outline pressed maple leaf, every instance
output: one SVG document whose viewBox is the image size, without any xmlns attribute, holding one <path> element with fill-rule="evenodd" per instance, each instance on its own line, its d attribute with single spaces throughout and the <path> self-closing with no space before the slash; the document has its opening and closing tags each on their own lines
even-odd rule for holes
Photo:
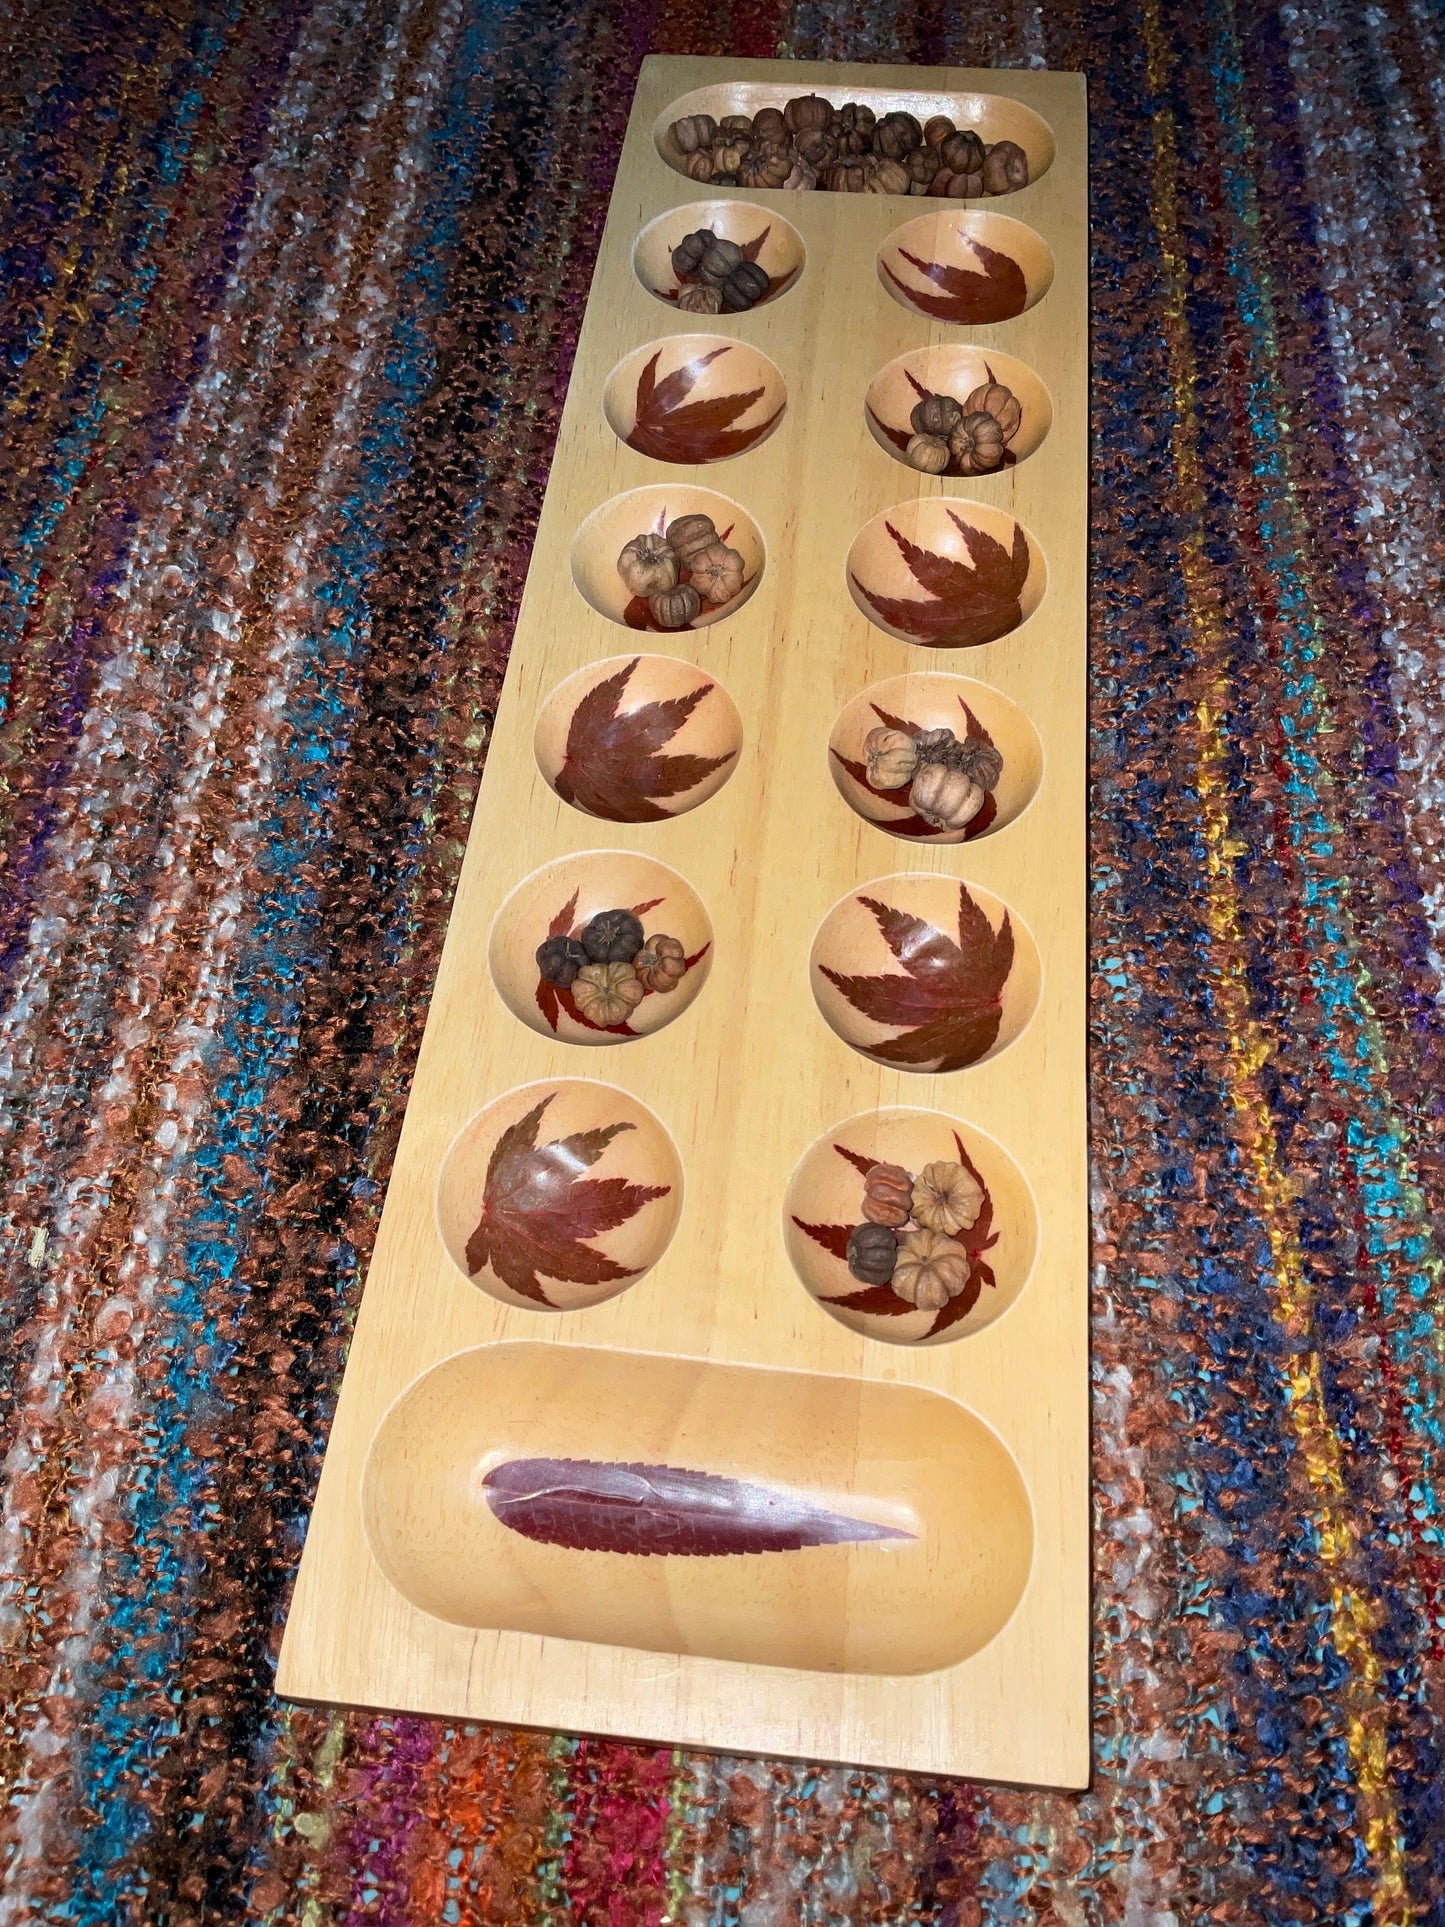
<svg viewBox="0 0 1445 1927">
<path fill-rule="evenodd" d="M 996 1040 L 1001 1018 L 1002 991 L 1012 965 L 1015 944 L 1007 911 L 996 934 L 965 886 L 961 884 L 957 939 L 918 916 L 868 897 L 856 898 L 873 916 L 888 947 L 903 966 L 903 974 L 849 975 L 821 965 L 821 973 L 855 1009 L 880 1025 L 897 1028 L 901 1035 L 859 1047 L 880 1061 L 907 1068 L 937 1072 L 956 1070 L 981 1060 Z"/>
<path fill-rule="evenodd" d="M 891 523 L 884 524 L 915 580 L 934 599 L 927 601 L 887 597 L 874 593 L 854 573 L 853 584 L 884 624 L 925 645 L 938 648 L 976 647 L 1005 635 L 1022 621 L 1020 597 L 1030 569 L 1028 542 L 1021 525 L 1015 523 L 1010 550 L 948 508 L 947 514 L 965 543 L 972 565 L 918 546 Z"/>
<path fill-rule="evenodd" d="M 1027 280 L 1016 262 L 1010 257 L 968 237 L 961 229 L 958 237 L 969 245 L 980 265 L 979 271 L 925 260 L 900 247 L 899 252 L 939 293 L 918 289 L 900 278 L 885 259 L 882 263 L 883 271 L 909 304 L 935 318 L 963 325 L 978 325 L 1011 318 L 1023 312 L 1028 299 Z"/>
<path fill-rule="evenodd" d="M 635 1127 L 627 1121 L 575 1133 L 539 1146 L 536 1141 L 543 1116 L 556 1094 L 551 1092 L 500 1135 L 487 1167 L 480 1218 L 466 1246 L 466 1263 L 471 1276 L 489 1267 L 510 1289 L 540 1305 L 554 1307 L 539 1279 L 593 1287 L 639 1275 L 584 1241 L 627 1223 L 647 1203 L 668 1194 L 671 1187 L 636 1185 L 621 1177 L 585 1179 L 578 1174 L 594 1165 L 617 1136 Z"/>
<path fill-rule="evenodd" d="M 572 1549 L 640 1556 L 719 1556 L 795 1551 L 817 1546 L 914 1538 L 900 1529 L 831 1511 L 819 1505 L 809 1494 L 661 1464 L 543 1458 L 506 1460 L 490 1469 L 482 1481 L 488 1506 L 501 1524 L 533 1541 Z"/>
<path fill-rule="evenodd" d="M 743 452 L 767 435 L 783 411 L 784 402 L 763 422 L 742 430 L 731 426 L 764 396 L 764 387 L 688 402 L 688 395 L 709 366 L 731 350 L 730 343 L 692 359 L 659 382 L 655 373 L 663 351 L 658 349 L 644 367 L 637 381 L 635 424 L 626 439 L 630 446 L 651 458 L 674 463 L 703 463 L 724 459 Z"/>
<path fill-rule="evenodd" d="M 714 757 L 658 754 L 716 686 L 705 681 L 686 694 L 621 711 L 618 707 L 641 658 L 633 658 L 626 666 L 594 686 L 579 703 L 570 721 L 563 763 L 554 785 L 562 799 L 593 815 L 615 821 L 636 823 L 666 820 L 671 814 L 656 799 L 687 793 L 735 757 L 736 750 Z"/>
<path fill-rule="evenodd" d="M 992 1231 L 993 1202 L 985 1181 L 965 1149 L 958 1132 L 952 1133 L 959 1161 L 978 1184 L 983 1197 L 975 1224 L 952 1235 L 970 1257 L 970 1274 L 965 1290 L 940 1309 L 922 1338 L 928 1340 L 963 1319 L 976 1304 L 984 1287 L 996 1288 L 995 1275 L 981 1255 L 997 1243 L 997 1234 Z M 822 1303 L 871 1316 L 903 1316 L 920 1309 L 884 1283 L 837 1295 L 822 1295 Z M 845 1265 L 852 1226 L 810 1223 L 794 1215 L 792 1223 Z M 833 1149 L 858 1169 L 865 1180 L 877 1162 L 836 1143 Z"/>
</svg>

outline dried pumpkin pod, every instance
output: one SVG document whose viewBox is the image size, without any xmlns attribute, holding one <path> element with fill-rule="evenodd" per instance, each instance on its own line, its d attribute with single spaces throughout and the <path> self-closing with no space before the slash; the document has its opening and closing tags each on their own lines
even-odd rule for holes
<svg viewBox="0 0 1445 1927">
<path fill-rule="evenodd" d="M 677 986 L 687 971 L 686 951 L 681 941 L 671 936 L 659 934 L 646 938 L 643 947 L 633 960 L 632 967 L 645 989 L 656 994 L 670 994 Z"/>
<path fill-rule="evenodd" d="M 964 415 L 949 437 L 949 446 L 954 460 L 963 474 L 967 475 L 993 472 L 1003 465 L 1005 445 L 1002 427 L 996 417 L 984 410 Z"/>
<path fill-rule="evenodd" d="M 898 159 L 886 158 L 879 161 L 869 180 L 865 191 L 881 195 L 904 195 L 910 191 L 911 179 L 905 166 Z"/>
<path fill-rule="evenodd" d="M 793 156 L 787 148 L 776 146 L 756 146 L 739 171 L 740 184 L 747 187 L 774 189 L 783 185 L 793 165 Z"/>
<path fill-rule="evenodd" d="M 628 909 L 616 908 L 596 913 L 580 931 L 580 941 L 591 963 L 630 963 L 643 945 L 643 928 L 638 918 Z"/>
<path fill-rule="evenodd" d="M 846 1245 L 846 1261 L 850 1274 L 861 1283 L 877 1285 L 890 1283 L 899 1255 L 898 1241 L 888 1226 L 866 1221 L 852 1230 Z"/>
<path fill-rule="evenodd" d="M 940 393 L 931 393 L 920 399 L 911 410 L 910 423 L 915 434 L 948 437 L 963 419 L 964 409 L 952 396 Z"/>
<path fill-rule="evenodd" d="M 789 174 L 782 184 L 783 188 L 795 191 L 808 191 L 817 189 L 818 179 L 816 171 L 803 157 L 795 152 Z"/>
<path fill-rule="evenodd" d="M 712 517 L 700 512 L 676 518 L 666 526 L 665 539 L 684 566 L 688 566 L 691 555 L 714 544 L 720 539 Z"/>
<path fill-rule="evenodd" d="M 680 118 L 672 124 L 670 131 L 675 145 L 685 155 L 691 155 L 701 149 L 708 149 L 717 136 L 718 126 L 712 116 L 705 114 L 695 114 Z"/>
<path fill-rule="evenodd" d="M 755 131 L 753 118 L 746 114 L 737 113 L 723 116 L 719 123 L 720 131 L 745 136 L 752 135 Z"/>
<path fill-rule="evenodd" d="M 687 157 L 685 171 L 690 178 L 704 184 L 714 181 L 715 171 L 710 152 L 700 149 Z"/>
<path fill-rule="evenodd" d="M 689 584 L 678 584 L 677 586 L 649 597 L 648 606 L 654 618 L 663 629 L 679 630 L 687 627 L 700 612 L 702 604 L 698 591 Z"/>
<path fill-rule="evenodd" d="M 955 173 L 949 177 L 947 192 L 948 198 L 973 199 L 981 197 L 984 191 L 981 173 Z"/>
<path fill-rule="evenodd" d="M 678 581 L 679 565 L 678 556 L 663 536 L 644 532 L 627 543 L 618 558 L 617 569 L 625 585 L 632 594 L 651 596 L 672 589 Z"/>
<path fill-rule="evenodd" d="M 977 1223 L 983 1204 L 984 1194 L 982 1185 L 965 1166 L 954 1160 L 938 1160 L 926 1164 L 913 1183 L 911 1194 L 911 1214 L 920 1225 L 930 1230 L 950 1235 L 970 1228 Z"/>
<path fill-rule="evenodd" d="M 789 131 L 783 112 L 776 108 L 766 107 L 761 109 L 753 116 L 752 129 L 754 138 L 759 141 L 782 146 L 788 145 Z"/>
<path fill-rule="evenodd" d="M 704 228 L 687 233 L 673 250 L 670 259 L 672 270 L 682 280 L 693 274 L 716 238 L 711 229 Z"/>
<path fill-rule="evenodd" d="M 977 815 L 985 800 L 986 792 L 970 773 L 941 762 L 930 762 L 919 767 L 910 787 L 909 802 L 915 812 L 934 827 L 949 830 L 964 828 Z"/>
<path fill-rule="evenodd" d="M 1026 153 L 1017 143 L 1005 140 L 994 144 L 988 151 L 981 171 L 984 191 L 992 195 L 1006 194 L 1029 185 L 1029 168 Z"/>
<path fill-rule="evenodd" d="M 694 271 L 697 277 L 720 287 L 732 271 L 744 261 L 742 249 L 738 244 L 722 237 L 714 237 L 699 261 Z"/>
<path fill-rule="evenodd" d="M 748 143 L 739 135 L 721 135 L 713 144 L 710 151 L 715 176 L 724 173 L 737 175 L 749 151 Z"/>
<path fill-rule="evenodd" d="M 952 728 L 943 727 L 921 733 L 916 740 L 918 759 L 920 766 L 927 763 L 942 763 L 952 767 L 960 767 L 964 749 Z"/>
<path fill-rule="evenodd" d="M 986 159 L 984 144 L 973 130 L 963 130 L 954 134 L 943 142 L 940 151 L 941 159 L 952 173 L 981 174 Z"/>
<path fill-rule="evenodd" d="M 707 602 L 716 605 L 726 603 L 740 592 L 745 574 L 745 559 L 739 551 L 719 542 L 692 553 L 688 561 L 689 579 Z"/>
<path fill-rule="evenodd" d="M 921 472 L 937 475 L 943 474 L 949 466 L 951 459 L 949 442 L 943 438 L 924 434 L 914 434 L 906 444 L 905 459 L 908 465 Z"/>
<path fill-rule="evenodd" d="M 630 963 L 589 964 L 579 972 L 572 986 L 572 995 L 578 1011 L 590 1022 L 603 1028 L 626 1022 L 646 993 Z"/>
<path fill-rule="evenodd" d="M 912 186 L 927 189 L 942 164 L 937 149 L 923 142 L 906 156 L 905 164 Z"/>
<path fill-rule="evenodd" d="M 863 1214 L 868 1221 L 892 1227 L 900 1227 L 907 1223 L 912 1213 L 914 1180 L 907 1170 L 897 1164 L 879 1163 L 873 1166 L 865 1180 Z"/>
<path fill-rule="evenodd" d="M 970 776 L 986 790 L 992 790 L 1000 779 L 1004 767 L 1002 755 L 995 745 L 971 739 L 961 746 L 962 752 L 958 767 Z"/>
<path fill-rule="evenodd" d="M 683 286 L 678 295 L 676 304 L 680 312 L 715 315 L 721 312 L 723 307 L 723 296 L 720 290 L 704 283 L 690 283 Z"/>
<path fill-rule="evenodd" d="M 783 111 L 785 124 L 790 131 L 796 134 L 829 128 L 833 117 L 833 109 L 831 103 L 821 96 L 815 94 L 795 97 L 787 102 Z"/>
<path fill-rule="evenodd" d="M 834 114 L 832 125 L 835 131 L 849 134 L 862 133 L 870 138 L 877 124 L 877 116 L 875 110 L 865 102 L 847 102 Z"/>
<path fill-rule="evenodd" d="M 981 412 L 993 415 L 1000 425 L 1005 443 L 1011 443 L 1021 424 L 1022 407 L 1013 391 L 1004 384 L 994 381 L 989 381 L 975 388 L 967 397 L 963 405 L 963 413 L 970 414 Z"/>
<path fill-rule="evenodd" d="M 912 781 L 918 765 L 918 748 L 915 739 L 905 731 L 881 726 L 869 731 L 864 740 L 864 747 L 869 785 L 880 791 L 895 790 Z"/>
<path fill-rule="evenodd" d="M 535 957 L 540 976 L 546 981 L 564 989 L 570 988 L 581 970 L 590 962 L 587 951 L 577 939 L 563 935 L 548 937 L 536 950 Z"/>
<path fill-rule="evenodd" d="M 799 133 L 794 140 L 794 149 L 797 156 L 821 175 L 838 157 L 839 149 L 836 137 L 827 128 L 810 128 Z"/>
<path fill-rule="evenodd" d="M 933 1311 L 941 1310 L 968 1287 L 972 1266 L 968 1252 L 953 1239 L 930 1229 L 920 1229 L 909 1233 L 900 1244 L 891 1283 L 896 1294 L 921 1309 Z"/>
<path fill-rule="evenodd" d="M 825 186 L 833 192 L 861 193 L 866 191 L 878 165 L 876 157 L 870 153 L 835 162 L 827 169 L 823 177 Z"/>
<path fill-rule="evenodd" d="M 928 196 L 934 198 L 948 197 L 951 183 L 956 177 L 942 164 L 925 191 Z"/>
<path fill-rule="evenodd" d="M 755 306 L 767 296 L 771 286 L 770 276 L 755 263 L 744 261 L 728 275 L 720 290 L 723 309 L 730 312 L 744 312 Z"/>
<path fill-rule="evenodd" d="M 878 122 L 873 134 L 873 151 L 881 157 L 901 162 L 904 157 L 922 142 L 922 127 L 915 117 L 903 110 L 894 110 L 884 115 Z"/>
<path fill-rule="evenodd" d="M 948 116 L 939 115 L 929 118 L 923 125 L 923 139 L 926 144 L 940 150 L 943 145 L 955 132 L 955 125 Z"/>
</svg>

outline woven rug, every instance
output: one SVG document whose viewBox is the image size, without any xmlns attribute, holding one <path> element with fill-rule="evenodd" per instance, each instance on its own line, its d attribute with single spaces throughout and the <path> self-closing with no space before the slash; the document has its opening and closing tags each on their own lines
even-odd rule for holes
<svg viewBox="0 0 1445 1927">
<path fill-rule="evenodd" d="M 1431 0 L 1252 7 L 1243 0 L 916 0 L 553 0 L 14 0 L 4 16 L 0 528 L 0 1067 L 5 1185 L 0 1328 L 1 1923 L 597 1923 L 596 1927 L 1445 1922 L 1440 1260 L 1445 670 L 1441 488 L 1445 402 L 1445 16 Z M 441 944 L 634 77 L 647 50 L 1081 68 L 1094 116 L 1093 1028 L 1096 1732 L 1093 1790 L 1069 1797 L 279 1705 L 271 1668 Z"/>
</svg>

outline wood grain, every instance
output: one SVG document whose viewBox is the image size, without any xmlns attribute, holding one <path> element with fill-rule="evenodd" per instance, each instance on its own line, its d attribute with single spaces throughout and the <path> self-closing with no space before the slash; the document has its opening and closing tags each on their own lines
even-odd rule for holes
<svg viewBox="0 0 1445 1927">
<path fill-rule="evenodd" d="M 474 824 L 282 1650 L 277 1687 L 289 1697 L 625 1735 L 671 1743 L 1078 1787 L 1089 1765 L 1088 1277 L 1085 1053 L 1087 358 L 1087 132 L 1080 76 L 650 58 L 644 65 L 613 196 Z M 765 443 L 697 469 L 651 460 L 618 438 L 602 410 L 609 374 L 645 345 L 695 331 L 634 274 L 633 245 L 651 221 L 719 196 L 670 170 L 655 144 L 672 102 L 694 90 L 747 85 L 927 111 L 972 94 L 1029 107 L 1048 125 L 1053 164 L 1026 189 L 984 205 L 1039 237 L 1052 282 L 1021 316 L 974 329 L 927 318 L 886 293 L 876 256 L 904 221 L 957 221 L 959 205 L 834 194 L 728 191 L 797 230 L 806 260 L 787 291 L 747 314 L 707 317 L 705 333 L 759 349 L 786 383 L 787 408 Z M 964 1596 L 948 1558 L 930 1570 L 939 1624 L 981 1620 L 983 1644 L 938 1636 L 929 1671 L 848 1669 L 848 1655 L 879 1647 L 871 1603 L 853 1631 L 828 1615 L 811 1561 L 829 1561 L 828 1599 L 870 1601 L 896 1545 L 872 1542 L 692 1563 L 669 1621 L 667 1561 L 540 1547 L 537 1557 L 617 1561 L 613 1608 L 557 1607 L 518 1580 L 528 1619 L 483 1603 L 482 1539 L 428 1543 L 424 1520 L 479 1483 L 464 1440 L 483 1451 L 494 1370 L 513 1353 L 467 1352 L 517 1340 L 552 1361 L 561 1387 L 580 1354 L 613 1359 L 622 1378 L 605 1414 L 528 1406 L 504 1441 L 511 1452 L 804 1485 L 810 1450 L 824 1455 L 829 1510 L 879 1518 L 890 1475 L 868 1445 L 889 1433 L 889 1393 L 908 1386 L 943 1395 L 1020 1481 L 981 1594 L 997 1602 L 1004 1564 L 1025 1555 L 1028 1574 L 1006 1624 Z M 953 1341 L 912 1347 L 861 1334 L 821 1308 L 794 1271 L 784 1239 L 784 1194 L 808 1147 L 843 1120 L 896 1105 L 935 1111 L 990 1135 L 1021 1170 L 1033 1200 L 1038 1249 L 1029 1278 L 1000 1316 Z M 662 1122 L 682 1164 L 682 1215 L 658 1262 L 607 1302 L 558 1312 L 504 1301 L 465 1277 L 438 1225 L 437 1180 L 450 1146 L 483 1106 L 522 1085 L 583 1077 L 627 1092 Z M 966 882 L 1007 908 L 1037 948 L 1037 1005 L 1020 1034 L 980 1064 L 937 1077 L 863 1057 L 823 1021 L 809 985 L 809 952 L 827 911 L 849 892 L 899 873 Z M 537 868 L 592 851 L 630 853 L 670 867 L 695 891 L 715 933 L 707 980 L 675 1020 L 635 1041 L 588 1049 L 520 1023 L 494 989 L 487 952 L 497 911 Z M 996 832 L 967 842 L 903 841 L 857 815 L 834 786 L 828 742 L 842 711 L 875 681 L 918 676 L 922 702 L 940 671 L 976 679 L 1019 707 L 1038 743 L 1033 800 Z M 694 664 L 726 689 L 742 720 L 742 752 L 718 792 L 666 821 L 600 821 L 564 804 L 538 770 L 533 739 L 547 695 L 587 665 L 644 652 Z M 1045 594 L 1016 629 L 977 649 L 931 651 L 884 632 L 854 602 L 845 565 L 855 536 L 896 507 L 910 520 L 936 501 L 1022 521 L 1047 572 Z M 749 599 L 709 627 L 661 636 L 635 635 L 603 613 L 614 584 L 573 582 L 573 540 L 619 493 L 644 489 L 679 514 L 707 490 L 739 505 L 759 534 L 765 563 Z M 1047 391 L 1053 419 L 1025 461 L 990 476 L 935 479 L 907 470 L 868 427 L 867 388 L 896 357 L 947 344 L 1021 360 Z M 363 1473 L 388 1409 L 440 1365 L 454 1403 L 386 1460 L 388 1578 L 368 1536 Z M 782 1663 L 749 1634 L 717 1569 L 748 1568 L 774 1621 L 796 1598 L 817 1638 L 788 1639 Z M 780 1369 L 828 1391 L 826 1437 L 800 1432 Z M 951 1420 L 938 1451 L 961 1482 L 988 1456 L 950 1446 Z M 726 1647 L 690 1636 L 691 1615 L 727 1620 Z M 394 1563 L 422 1543 L 437 1571 L 414 1581 Z M 462 1603 L 460 1625 L 421 1608 L 416 1597 Z M 664 1572 L 662 1601 L 650 1607 L 641 1569 Z"/>
</svg>

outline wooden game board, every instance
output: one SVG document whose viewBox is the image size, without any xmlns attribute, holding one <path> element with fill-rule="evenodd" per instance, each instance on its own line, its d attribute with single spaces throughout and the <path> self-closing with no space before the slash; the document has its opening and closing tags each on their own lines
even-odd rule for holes
<svg viewBox="0 0 1445 1927">
<path fill-rule="evenodd" d="M 470 841 L 280 1658 L 282 1695 L 782 1755 L 1079 1787 L 1089 1766 L 1088 1307 L 1085 1100 L 1087 335 L 1087 110 L 1080 76 L 651 57 L 641 71 Z M 666 130 L 681 112 L 755 110 L 807 91 L 974 124 L 1029 150 L 1031 184 L 1010 196 L 971 201 L 701 186 L 679 172 Z M 987 1207 L 957 1234 L 969 1284 L 941 1309 L 859 1283 L 841 1255 L 875 1159 L 916 1174 L 962 1155 Z M 677 938 L 687 971 L 611 1030 L 586 1027 L 575 994 L 541 986 L 535 948 L 604 909 L 654 904 L 641 922 Z M 914 727 L 985 730 L 1004 758 L 981 823 L 949 838 L 858 774 L 879 711 Z M 710 621 L 674 633 L 631 629 L 616 556 L 633 535 L 702 511 L 742 556 L 743 587 Z M 1008 468 L 970 477 L 920 475 L 893 446 L 918 391 L 1005 381 L 1024 410 Z M 679 313 L 668 255 L 691 226 L 760 245 L 770 298 L 746 313 Z M 686 365 L 695 400 L 733 394 L 728 460 L 694 459 L 728 409 L 671 420 L 655 386 Z M 1025 311 L 976 326 L 933 317 L 898 296 L 952 297 L 968 276 Z M 694 757 L 658 784 L 634 731 L 666 715 L 651 755 Z M 943 606 L 975 564 L 990 571 L 986 610 Z M 903 1023 L 898 983 L 912 958 L 927 1006 Z"/>
</svg>

